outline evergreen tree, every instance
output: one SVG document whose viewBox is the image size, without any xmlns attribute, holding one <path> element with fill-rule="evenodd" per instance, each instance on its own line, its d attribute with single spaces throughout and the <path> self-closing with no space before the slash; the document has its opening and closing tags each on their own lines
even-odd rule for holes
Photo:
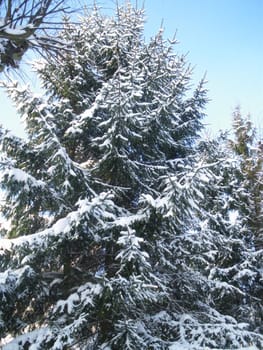
<svg viewBox="0 0 263 350">
<path fill-rule="evenodd" d="M 237 160 L 239 172 L 237 176 L 237 191 L 239 199 L 238 212 L 242 219 L 242 225 L 241 230 L 246 236 L 245 243 L 248 248 L 246 264 L 243 264 L 244 272 L 240 274 L 242 278 L 242 283 L 247 295 L 245 299 L 250 300 L 248 307 L 251 320 L 262 334 L 262 321 L 263 317 L 262 298 L 263 283 L 262 282 L 262 246 L 263 214 L 262 210 L 263 206 L 263 199 L 262 195 L 263 191 L 263 152 L 261 143 L 257 138 L 256 130 L 253 126 L 249 118 L 245 118 L 242 116 L 239 108 L 237 108 L 233 115 L 233 122 L 234 140 L 230 140 L 230 146 L 233 153 Z"/>
<path fill-rule="evenodd" d="M 248 224 L 253 232 L 253 238 L 255 246 L 262 249 L 263 245 L 262 241 L 263 235 L 263 218 L 262 205 L 263 199 L 262 195 L 263 191 L 263 149 L 261 143 L 257 138 L 256 131 L 249 119 L 242 117 L 239 107 L 237 108 L 233 115 L 233 127 L 235 139 L 231 141 L 231 147 L 233 151 L 239 158 L 243 186 L 247 193 L 247 200 L 246 202 L 247 206 Z"/>
<path fill-rule="evenodd" d="M 201 143 L 200 151 L 208 157 L 207 161 L 214 165 L 211 169 L 213 174 L 204 192 L 206 200 L 202 204 L 202 210 L 205 214 L 204 219 L 206 238 L 210 236 L 210 244 L 212 248 L 206 254 L 202 256 L 207 276 L 210 282 L 210 287 L 208 291 L 208 299 L 212 302 L 215 309 L 223 315 L 228 315 L 240 324 L 246 324 L 257 333 L 262 334 L 262 279 L 261 275 L 262 267 L 262 250 L 257 248 L 257 233 L 253 219 L 255 202 L 253 189 L 260 181 L 250 182 L 247 171 L 249 163 L 248 158 L 244 160 L 236 150 L 239 149 L 246 150 L 250 149 L 253 143 L 252 126 L 240 117 L 239 113 L 239 132 L 242 132 L 242 138 L 237 132 L 235 140 L 230 142 L 228 136 L 223 134 L 217 141 Z M 257 169 L 258 181 L 260 176 L 260 161 L 255 154 L 250 160 L 253 169 Z M 260 342 L 251 342 L 261 348 Z M 234 115 L 234 128 L 238 124 Z M 256 192 L 259 197 L 261 192 Z M 250 183 L 250 190 L 247 184 Z"/>
<path fill-rule="evenodd" d="M 128 5 L 117 8 L 116 17 L 106 17 L 96 8 L 84 17 L 80 26 L 76 26 L 67 21 L 60 38 L 70 41 L 74 50 L 58 63 L 58 58 L 36 66 L 47 94 L 41 97 L 35 95 L 28 89 L 10 83 L 7 88 L 25 122 L 28 140 L 13 139 L 5 130 L 1 130 L 2 166 L 1 183 L 6 200 L 2 213 L 11 225 L 0 242 L 1 252 L 0 323 L 1 337 L 14 337 L 4 348 L 79 349 L 170 349 L 239 348 L 250 345 L 262 346 L 263 340 L 258 330 L 236 319 L 233 313 L 223 308 L 215 296 L 214 290 L 235 289 L 230 284 L 218 282 L 217 277 L 209 279 L 209 269 L 220 261 L 218 253 L 227 239 L 227 230 L 219 233 L 206 196 L 220 189 L 218 199 L 223 200 L 223 188 L 217 183 L 218 158 L 204 156 L 197 144 L 206 98 L 204 82 L 200 83 L 194 92 L 189 91 L 191 74 L 184 57 L 174 54 L 174 44 L 165 41 L 161 31 L 147 43 L 143 39 L 143 12 Z M 214 199 L 209 198 L 215 211 Z M 204 220 L 209 215 L 209 224 Z"/>
<path fill-rule="evenodd" d="M 261 310 L 261 301 L 254 291 L 262 292 L 260 268 L 262 257 L 262 250 L 255 254 L 249 242 L 250 231 L 246 229 L 243 213 L 237 215 L 240 205 L 241 193 L 237 191 L 239 188 L 237 163 L 235 159 L 231 158 L 225 147 L 226 137 L 222 136 L 218 141 L 200 143 L 196 161 L 191 167 L 187 164 L 182 164 L 182 170 L 173 176 L 168 176 L 160 199 L 156 201 L 148 197 L 151 212 L 156 216 L 156 210 L 161 219 L 156 226 L 163 233 L 159 236 L 165 239 L 164 232 L 173 233 L 166 248 L 164 242 L 157 244 L 166 249 L 164 255 L 156 257 L 158 262 L 166 256 L 166 265 L 162 275 L 168 272 L 166 279 L 171 285 L 174 304 L 170 304 L 168 316 L 166 312 L 166 329 L 170 330 L 174 337 L 180 339 L 171 349 L 179 349 L 184 347 L 191 349 L 215 348 L 226 349 L 240 349 L 252 344 L 260 349 L 262 345 L 262 332 L 260 328 Z M 175 324 L 177 328 L 177 334 L 172 332 L 176 330 Z"/>
</svg>

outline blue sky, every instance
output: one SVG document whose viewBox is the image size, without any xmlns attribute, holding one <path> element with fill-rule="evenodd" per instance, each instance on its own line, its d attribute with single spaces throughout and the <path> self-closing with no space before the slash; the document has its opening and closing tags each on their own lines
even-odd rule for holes
<svg viewBox="0 0 263 350">
<path fill-rule="evenodd" d="M 231 124 L 231 118 L 234 108 L 239 104 L 244 114 L 249 114 L 257 127 L 263 126 L 263 0 L 257 0 L 151 0 L 146 1 L 145 6 L 148 19 L 146 26 L 146 32 L 157 31 L 161 17 L 164 23 L 165 33 L 170 38 L 177 29 L 178 48 L 180 52 L 188 53 L 188 60 L 194 67 L 193 81 L 200 80 L 205 72 L 208 82 L 207 86 L 209 91 L 208 95 L 210 100 L 206 110 L 208 116 L 205 121 L 212 130 L 229 128 Z"/>
<path fill-rule="evenodd" d="M 263 127 L 263 0 L 144 0 L 146 15 L 145 34 L 146 38 L 155 34 L 163 21 L 164 35 L 171 38 L 176 31 L 179 43 L 176 50 L 181 53 L 188 53 L 187 57 L 189 62 L 194 68 L 193 83 L 197 83 L 206 73 L 209 102 L 206 109 L 207 117 L 204 121 L 213 133 L 219 129 L 229 129 L 231 125 L 231 116 L 235 106 L 240 105 L 243 114 L 250 114 L 257 128 Z M 12 130 L 17 134 L 21 134 L 22 127 L 7 98 L 0 91 L 0 123 Z M 113 2 L 104 0 L 100 4 L 113 7 Z M 139 6 L 143 5 L 143 0 L 136 0 Z"/>
</svg>

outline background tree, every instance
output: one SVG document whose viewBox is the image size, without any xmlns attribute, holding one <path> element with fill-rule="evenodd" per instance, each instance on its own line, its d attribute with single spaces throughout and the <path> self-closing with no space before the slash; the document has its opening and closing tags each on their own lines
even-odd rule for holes
<svg viewBox="0 0 263 350">
<path fill-rule="evenodd" d="M 262 146 L 255 129 L 249 117 L 243 117 L 238 107 L 233 114 L 233 125 L 234 137 L 230 141 L 230 146 L 238 165 L 237 168 L 238 172 L 236 176 L 237 185 L 236 192 L 239 198 L 238 212 L 242 219 L 242 227 L 241 232 L 246 235 L 245 243 L 249 250 L 249 254 L 247 254 L 248 260 L 245 265 L 246 271 L 242 276 L 243 286 L 250 295 L 251 301 L 251 307 L 250 311 L 251 317 L 258 328 L 262 333 L 262 321 L 263 317 L 262 300 L 263 296 L 262 291 L 263 290 L 262 277 L 263 219 L 263 151 Z"/>
<path fill-rule="evenodd" d="M 204 203 L 208 214 L 205 220 L 206 226 L 212 234 L 214 247 L 207 255 L 209 264 L 208 277 L 211 282 L 211 288 L 208 294 L 219 312 L 226 313 L 240 322 L 247 323 L 261 334 L 262 305 L 262 290 L 263 290 L 261 273 L 262 265 L 262 249 L 255 250 L 254 227 L 250 223 L 250 200 L 251 194 L 247 191 L 246 177 L 243 171 L 243 164 L 239 156 L 229 148 L 229 137 L 225 133 L 217 141 L 212 142 L 207 150 L 208 144 L 204 144 L 207 155 L 212 158 L 216 165 L 213 169 L 213 186 L 207 188 L 205 194 L 207 199 Z"/>
<path fill-rule="evenodd" d="M 263 148 L 260 140 L 257 139 L 256 129 L 253 126 L 248 116 L 246 119 L 242 116 L 239 108 L 237 108 L 233 115 L 233 122 L 234 140 L 231 140 L 230 144 L 233 151 L 239 158 L 243 179 L 243 185 L 247 192 L 248 223 L 253 232 L 253 240 L 257 249 L 263 249 L 263 213 L 262 209 L 263 197 Z"/>
</svg>

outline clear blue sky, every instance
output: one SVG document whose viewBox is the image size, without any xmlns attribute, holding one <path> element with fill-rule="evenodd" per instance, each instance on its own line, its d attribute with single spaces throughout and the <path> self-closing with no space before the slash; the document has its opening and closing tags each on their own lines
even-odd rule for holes
<svg viewBox="0 0 263 350">
<path fill-rule="evenodd" d="M 206 71 L 207 75 L 210 102 L 206 111 L 208 115 L 206 121 L 213 130 L 229 128 L 231 124 L 231 115 L 236 105 L 240 104 L 242 111 L 246 114 L 250 113 L 252 119 L 257 127 L 263 126 L 263 0 L 146 0 L 145 5 L 148 22 L 146 26 L 147 32 L 156 31 L 162 18 L 164 23 L 165 33 L 170 38 L 177 29 L 177 39 L 181 42 L 178 46 L 179 51 L 187 53 L 189 61 L 194 67 L 194 80 L 199 80 Z"/>
<path fill-rule="evenodd" d="M 162 22 L 165 29 L 165 37 L 172 37 L 177 30 L 177 38 L 180 43 L 177 48 L 180 53 L 188 53 L 188 61 L 194 67 L 193 82 L 195 83 L 202 78 L 205 73 L 208 81 L 207 87 L 209 91 L 208 96 L 211 101 L 207 104 L 206 112 L 208 116 L 204 121 L 212 131 L 231 128 L 231 115 L 235 107 L 239 104 L 244 115 L 250 113 L 253 121 L 258 128 L 263 127 L 263 0 L 145 0 L 144 5 L 146 12 L 145 38 L 156 34 Z M 7 98 L 0 92 L 0 122 L 17 133 L 21 133 L 21 127 L 16 116 L 10 108 Z M 101 4 L 113 8 L 113 1 L 101 0 Z M 143 4 L 143 0 L 136 0 L 139 6 Z"/>
</svg>

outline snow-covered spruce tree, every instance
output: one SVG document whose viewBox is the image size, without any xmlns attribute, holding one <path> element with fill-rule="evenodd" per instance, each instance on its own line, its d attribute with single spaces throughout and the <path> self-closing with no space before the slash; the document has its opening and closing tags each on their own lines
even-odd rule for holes
<svg viewBox="0 0 263 350">
<path fill-rule="evenodd" d="M 158 232 L 161 240 L 155 249 L 156 263 L 163 269 L 162 273 L 173 287 L 173 301 L 168 310 L 163 311 L 160 326 L 165 324 L 166 334 L 174 334 L 177 329 L 178 341 L 170 349 L 179 349 L 184 347 L 188 349 L 240 349 L 253 344 L 257 350 L 262 348 L 262 331 L 260 327 L 260 320 L 262 316 L 260 291 L 262 292 L 261 270 L 262 250 L 255 254 L 250 244 L 251 232 L 246 226 L 246 217 L 242 204 L 244 192 L 240 188 L 238 162 L 225 147 L 226 138 L 223 134 L 219 139 L 212 142 L 201 142 L 193 164 L 177 161 L 177 167 L 181 166 L 181 170 L 163 177 L 164 183 L 162 194 L 156 199 L 149 195 L 145 196 L 144 205 L 148 214 L 152 219 L 147 222 L 155 221 L 154 229 Z M 166 241 L 169 232 L 173 235 Z"/>
<path fill-rule="evenodd" d="M 209 297 L 217 311 L 235 318 L 239 325 L 247 324 L 254 333 L 262 334 L 260 327 L 262 323 L 262 250 L 255 251 L 254 230 L 250 223 L 250 217 L 248 204 L 250 195 L 245 185 L 241 159 L 229 148 L 229 140 L 227 135 L 223 135 L 210 146 L 207 152 L 216 165 L 213 169 L 213 181 L 212 186 L 207 186 L 205 194 L 207 200 L 201 205 L 205 209 L 206 217 L 205 224 L 206 230 L 211 232 L 213 239 L 213 247 L 207 256 L 209 257 L 207 270 L 210 283 Z M 255 339 L 251 343 L 261 348 L 262 344 Z"/>
<path fill-rule="evenodd" d="M 184 58 L 175 54 L 173 43 L 166 42 L 160 32 L 147 43 L 143 39 L 143 12 L 129 5 L 118 9 L 115 17 L 103 16 L 98 9 L 86 15 L 80 25 L 76 26 L 67 21 L 60 38 L 70 41 L 75 49 L 58 63 L 59 57 L 36 67 L 47 94 L 41 97 L 33 95 L 28 88 L 21 88 L 15 84 L 7 86 L 9 92 L 25 122 L 28 140 L 13 138 L 6 130 L 1 130 L 2 166 L 1 184 L 6 198 L 3 213 L 10 226 L 1 242 L 1 302 L 0 325 L 1 335 L 8 343 L 3 349 L 67 349 L 180 349 L 184 346 L 190 349 L 219 348 L 238 348 L 260 342 L 260 335 L 246 330 L 244 325 L 218 312 L 210 296 L 211 285 L 207 277 L 209 265 L 204 258 L 215 245 L 213 234 L 203 225 L 206 207 L 199 204 L 206 199 L 203 194 L 212 181 L 214 163 L 206 164 L 197 153 L 196 144 L 206 98 L 202 82 L 191 95 L 189 88 L 190 72 Z"/>
<path fill-rule="evenodd" d="M 256 128 L 255 130 L 250 119 L 242 117 L 239 107 L 237 108 L 233 115 L 233 128 L 235 139 L 230 141 L 231 147 L 234 153 L 238 156 L 241 170 L 244 190 L 247 192 L 247 200 L 246 202 L 248 210 L 248 224 L 251 228 L 253 232 L 253 238 L 256 248 L 261 249 L 263 248 L 263 205 L 262 207 L 263 199 L 263 148 L 261 142 L 257 138 Z"/>
<path fill-rule="evenodd" d="M 230 140 L 230 148 L 238 166 L 236 167 L 238 171 L 236 178 L 236 191 L 238 202 L 236 206 L 236 213 L 242 220 L 242 225 L 240 230 L 243 236 L 243 247 L 241 247 L 243 254 L 247 246 L 246 258 L 243 264 L 243 269 L 239 272 L 240 276 L 240 284 L 246 292 L 246 300 L 250 302 L 242 316 L 247 315 L 249 309 L 250 320 L 261 333 L 263 332 L 262 323 L 263 316 L 262 299 L 263 284 L 262 277 L 263 245 L 263 214 L 262 210 L 263 206 L 263 152 L 261 144 L 257 137 L 257 133 L 249 117 L 245 118 L 242 116 L 239 108 L 237 108 L 233 115 L 233 125 L 234 139 Z"/>
</svg>

